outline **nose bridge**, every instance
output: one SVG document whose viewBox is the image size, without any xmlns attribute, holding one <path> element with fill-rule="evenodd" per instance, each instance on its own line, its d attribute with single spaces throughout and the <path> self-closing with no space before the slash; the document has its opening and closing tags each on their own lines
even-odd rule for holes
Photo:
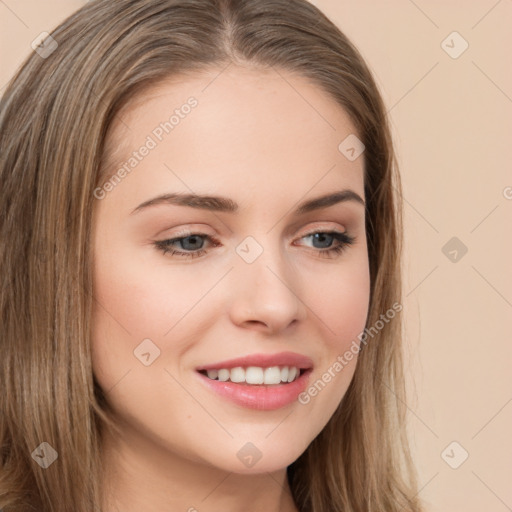
<svg viewBox="0 0 512 512">
<path fill-rule="evenodd" d="M 262 230 L 256 234 L 247 236 L 235 249 L 241 261 L 237 261 L 237 269 L 242 278 L 245 273 L 249 279 L 257 278 L 259 284 L 266 284 L 272 286 L 279 282 L 283 286 L 282 281 L 293 280 L 293 276 L 287 267 L 286 256 L 282 251 L 280 240 L 277 239 L 277 230 L 265 234 Z"/>
<path fill-rule="evenodd" d="M 273 329 L 283 328 L 295 320 L 303 317 L 304 313 L 302 303 L 298 296 L 300 285 L 300 279 L 287 263 L 287 256 L 283 254 L 281 244 L 275 240 L 275 236 L 260 233 L 254 236 L 248 236 L 237 246 L 236 251 L 238 255 L 235 267 L 235 275 L 236 283 L 231 312 L 235 322 L 240 323 L 248 321 L 255 322 L 261 322 Z"/>
</svg>

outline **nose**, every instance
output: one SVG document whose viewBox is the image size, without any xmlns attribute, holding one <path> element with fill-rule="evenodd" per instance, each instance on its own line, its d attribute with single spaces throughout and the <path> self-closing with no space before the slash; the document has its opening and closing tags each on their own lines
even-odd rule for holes
<svg viewBox="0 0 512 512">
<path fill-rule="evenodd" d="M 230 285 L 231 293 L 230 318 L 236 325 L 270 334 L 282 331 L 292 324 L 296 324 L 306 317 L 307 309 L 302 297 L 303 289 L 300 277 L 283 255 L 277 250 L 272 251 L 267 248 L 254 262 L 248 263 L 240 259 L 236 264 L 232 275 L 235 285 Z"/>
</svg>

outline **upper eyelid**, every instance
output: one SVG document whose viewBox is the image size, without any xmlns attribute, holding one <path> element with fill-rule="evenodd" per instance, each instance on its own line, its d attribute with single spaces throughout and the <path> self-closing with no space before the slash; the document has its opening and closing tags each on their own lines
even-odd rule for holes
<svg viewBox="0 0 512 512">
<path fill-rule="evenodd" d="M 346 226 L 347 225 L 340 226 L 342 223 L 334 221 L 316 221 L 321 224 L 306 229 L 306 231 L 302 236 L 306 236 L 311 233 L 336 231 L 342 233 L 350 231 Z M 196 228 L 184 228 L 176 233 L 166 236 L 165 239 L 173 239 L 191 236 L 194 235 L 208 236 L 212 238 L 218 238 L 219 235 L 208 232 L 205 228 L 200 227 Z M 337 226 L 328 226 L 324 224 L 328 222 L 336 222 Z M 287 233 L 293 230 L 290 227 L 286 232 Z M 164 230 L 161 232 L 170 231 L 168 230 Z M 294 228 L 293 231 L 297 231 Z"/>
</svg>

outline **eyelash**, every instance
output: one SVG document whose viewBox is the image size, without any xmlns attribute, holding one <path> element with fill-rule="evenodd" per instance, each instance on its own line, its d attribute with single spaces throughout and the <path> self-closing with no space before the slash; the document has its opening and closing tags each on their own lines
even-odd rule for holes
<svg viewBox="0 0 512 512">
<path fill-rule="evenodd" d="M 190 237 L 203 237 L 211 243 L 215 247 L 220 245 L 218 241 L 210 235 L 199 233 L 183 233 L 180 237 L 153 242 L 156 248 L 165 254 L 170 253 L 171 256 L 175 256 L 192 259 L 203 255 L 208 251 L 203 249 L 193 252 L 177 251 L 171 248 L 173 244 Z M 356 241 L 355 237 L 349 235 L 345 232 L 331 231 L 315 231 L 300 238 L 305 238 L 317 234 L 321 234 L 333 236 L 335 240 L 340 244 L 335 247 L 327 249 L 313 249 L 319 256 L 327 258 L 335 258 L 341 254 L 345 249 Z"/>
</svg>

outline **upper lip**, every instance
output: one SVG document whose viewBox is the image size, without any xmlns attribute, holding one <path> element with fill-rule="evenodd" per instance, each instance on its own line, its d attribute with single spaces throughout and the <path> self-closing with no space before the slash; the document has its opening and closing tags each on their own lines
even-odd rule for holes
<svg viewBox="0 0 512 512">
<path fill-rule="evenodd" d="M 313 367 L 313 362 L 309 357 L 293 352 L 282 352 L 273 354 L 253 354 L 239 358 L 222 361 L 198 367 L 196 371 L 219 369 L 231 369 L 237 367 L 245 367 L 254 366 L 259 367 L 288 366 L 293 366 L 302 369 L 309 369 Z"/>
</svg>

